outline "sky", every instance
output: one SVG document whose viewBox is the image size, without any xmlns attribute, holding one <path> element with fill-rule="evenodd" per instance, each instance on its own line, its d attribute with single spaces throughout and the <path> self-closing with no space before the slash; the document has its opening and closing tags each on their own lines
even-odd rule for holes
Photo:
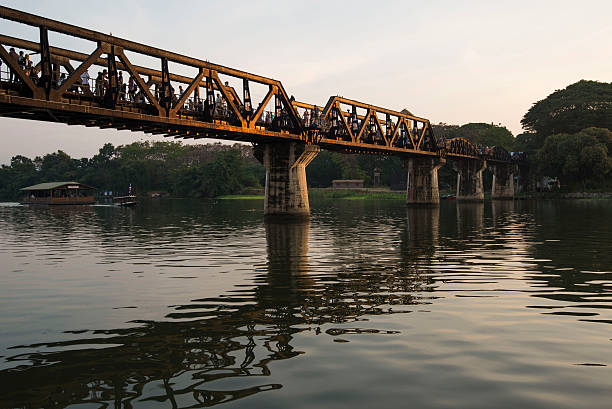
<svg viewBox="0 0 612 409">
<path fill-rule="evenodd" d="M 287 91 L 299 101 L 323 105 L 330 96 L 337 95 L 396 110 L 407 108 L 414 114 L 428 119 L 433 123 L 463 124 L 473 122 L 501 124 L 516 135 L 522 132 L 520 120 L 533 103 L 555 91 L 582 79 L 612 82 L 612 2 L 608 1 L 382 1 L 197 1 L 90 1 L 2 0 L 2 5 L 249 72 L 280 80 Z M 12 156 L 19 154 L 30 157 L 61 150 L 76 158 L 92 156 L 106 141 L 118 145 L 154 138 L 143 134 L 109 129 L 103 130 L 49 123 L 0 118 L 0 163 L 9 163 Z M 0 33 L 35 40 L 38 32 L 17 23 L 0 20 Z M 82 41 L 59 35 L 50 35 L 51 46 L 91 51 L 94 47 Z"/>
</svg>

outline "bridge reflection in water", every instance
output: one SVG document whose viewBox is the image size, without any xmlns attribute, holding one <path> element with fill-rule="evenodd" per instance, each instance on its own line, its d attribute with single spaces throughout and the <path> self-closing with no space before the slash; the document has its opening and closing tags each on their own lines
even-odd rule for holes
<svg viewBox="0 0 612 409">
<path fill-rule="evenodd" d="M 406 227 L 400 234 L 400 263 L 360 259 L 351 267 L 335 275 L 322 277 L 310 273 L 308 250 L 310 222 L 266 224 L 267 262 L 264 271 L 255 278 L 255 288 L 238 288 L 217 297 L 197 299 L 175 307 L 165 321 L 136 321 L 132 328 L 73 332 L 82 339 L 67 341 L 15 346 L 10 349 L 17 354 L 6 359 L 16 368 L 0 372 L 3 404 L 12 407 L 62 407 L 72 404 L 94 403 L 103 406 L 111 403 L 118 408 L 157 402 L 174 407 L 206 407 L 281 388 L 282 384 L 266 382 L 271 373 L 269 363 L 289 359 L 304 353 L 295 342 L 295 335 L 306 330 L 317 335 L 336 337 L 343 334 L 376 333 L 394 333 L 356 326 L 350 328 L 340 324 L 363 321 L 361 316 L 400 313 L 389 306 L 430 303 L 429 298 L 414 294 L 433 290 L 429 276 L 421 274 L 417 265 L 431 258 L 435 251 L 440 209 L 408 209 Z M 252 380 L 227 383 L 230 378 L 248 378 Z M 20 350 L 46 350 L 51 351 L 19 353 Z M 256 385 L 242 388 L 236 384 Z"/>
</svg>

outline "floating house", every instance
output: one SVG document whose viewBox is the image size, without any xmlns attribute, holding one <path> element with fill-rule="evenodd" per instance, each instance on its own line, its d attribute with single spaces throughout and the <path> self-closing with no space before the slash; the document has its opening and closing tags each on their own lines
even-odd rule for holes
<svg viewBox="0 0 612 409">
<path fill-rule="evenodd" d="M 21 204 L 65 205 L 71 205 L 90 204 L 94 203 L 94 188 L 74 181 L 67 182 L 52 182 L 42 183 L 20 189 L 23 194 Z"/>
</svg>

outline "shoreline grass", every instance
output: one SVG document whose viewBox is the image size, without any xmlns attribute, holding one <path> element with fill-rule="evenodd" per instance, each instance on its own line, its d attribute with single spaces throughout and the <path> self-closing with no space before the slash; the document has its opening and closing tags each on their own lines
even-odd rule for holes
<svg viewBox="0 0 612 409">
<path fill-rule="evenodd" d="M 389 191 L 373 190 L 369 191 L 365 189 L 351 190 L 334 190 L 312 189 L 309 193 L 309 199 L 330 199 L 353 200 L 405 200 L 405 192 L 401 191 Z"/>
<path fill-rule="evenodd" d="M 394 200 L 401 201 L 405 200 L 406 194 L 404 191 L 377 190 L 359 189 L 336 190 L 319 188 L 311 188 L 308 193 L 310 200 L 327 200 L 325 199 L 358 201 L 367 200 Z M 579 199 L 583 200 L 587 199 L 612 199 L 612 193 L 596 193 L 592 192 L 580 193 L 556 192 L 520 192 L 515 195 L 515 200 L 544 199 Z M 264 195 L 254 194 L 237 194 L 235 195 L 225 195 L 214 198 L 220 200 L 264 200 Z M 484 200 L 491 200 L 489 192 L 486 192 Z M 440 192 L 442 200 L 443 192 Z"/>
<path fill-rule="evenodd" d="M 264 195 L 222 195 L 224 196 L 219 196 L 214 199 L 225 200 L 262 200 L 264 199 Z"/>
</svg>

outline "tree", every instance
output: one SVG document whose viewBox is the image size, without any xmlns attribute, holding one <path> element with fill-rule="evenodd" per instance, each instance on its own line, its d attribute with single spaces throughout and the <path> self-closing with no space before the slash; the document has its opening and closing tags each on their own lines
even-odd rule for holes
<svg viewBox="0 0 612 409">
<path fill-rule="evenodd" d="M 3 165 L 0 171 L 0 197 L 13 200 L 18 198 L 19 194 L 19 189 L 38 183 L 38 177 L 35 165 L 31 159 L 20 155 L 12 157 L 10 166 Z"/>
<path fill-rule="evenodd" d="M 551 176 L 560 176 L 564 184 L 572 186 L 580 186 L 584 191 L 588 188 L 599 188 L 607 182 L 607 175 L 612 172 L 612 157 L 608 155 L 612 150 L 612 130 L 591 127 L 574 134 L 555 134 L 546 138 L 543 146 L 538 152 L 538 161 L 541 173 Z"/>
<path fill-rule="evenodd" d="M 77 175 L 78 161 L 73 159 L 67 154 L 61 150 L 56 151 L 58 152 L 44 155 L 42 159 L 41 174 L 44 175 L 44 181 L 65 181 L 77 179 Z"/>
<path fill-rule="evenodd" d="M 529 109 L 522 119 L 521 123 L 526 130 L 545 136 L 564 133 L 569 134 L 576 133 L 583 129 L 590 127 L 606 128 L 612 131 L 612 83 L 606 83 L 594 81 L 583 80 L 570 85 L 564 89 L 555 91 L 544 99 L 537 102 Z"/>
<path fill-rule="evenodd" d="M 516 152 L 525 152 L 529 155 L 535 154 L 539 148 L 544 144 L 545 137 L 541 135 L 534 132 L 526 132 L 516 136 L 512 150 Z"/>
<path fill-rule="evenodd" d="M 514 138 L 511 132 L 506 127 L 484 123 L 469 123 L 462 126 L 457 129 L 457 136 L 463 137 L 469 140 L 476 145 L 482 145 L 491 147 L 496 146 L 500 146 L 507 150 L 511 150 L 514 143 Z"/>
<path fill-rule="evenodd" d="M 314 187 L 326 187 L 331 186 L 333 180 L 342 178 L 342 170 L 337 157 L 338 154 L 322 149 L 312 162 L 308 165 L 307 169 L 308 185 Z"/>
<path fill-rule="evenodd" d="M 459 129 L 459 125 L 450 125 L 442 122 L 432 126 L 433 132 L 436 138 L 441 138 L 450 139 L 458 136 L 457 130 Z"/>
<path fill-rule="evenodd" d="M 446 139 L 450 139 L 460 137 L 470 140 L 474 145 L 495 146 L 500 146 L 507 150 L 511 151 L 514 143 L 514 138 L 511 132 L 506 128 L 500 125 L 489 124 L 485 123 L 469 123 L 461 126 L 440 123 L 432 126 L 436 138 L 444 137 Z"/>
</svg>

